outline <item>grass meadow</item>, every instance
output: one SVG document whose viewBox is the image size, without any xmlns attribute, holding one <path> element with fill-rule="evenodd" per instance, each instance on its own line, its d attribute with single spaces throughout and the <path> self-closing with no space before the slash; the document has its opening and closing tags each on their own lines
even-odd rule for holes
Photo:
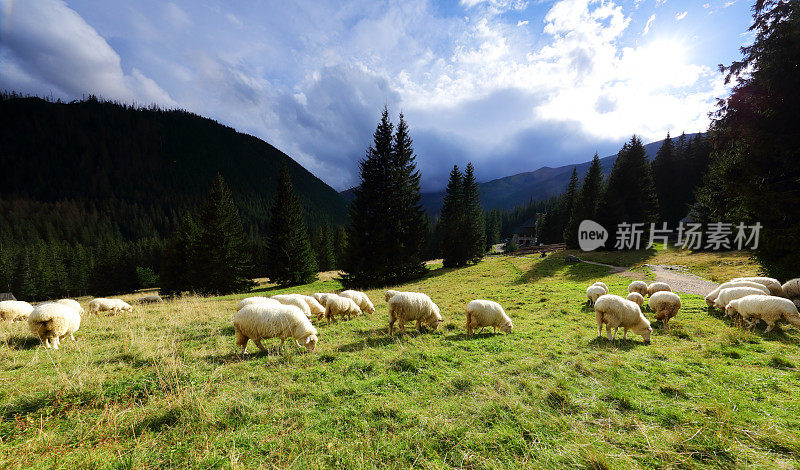
<svg viewBox="0 0 800 470">
<path fill-rule="evenodd" d="M 598 279 L 608 283 L 612 293 L 623 294 L 630 279 L 599 266 L 565 264 L 562 254 L 541 259 L 536 256 L 491 256 L 475 266 L 454 270 L 435 267 L 426 279 L 393 288 L 426 292 L 440 307 L 445 321 L 439 331 L 390 338 L 383 290 L 367 291 L 377 308 L 375 315 L 318 326 L 321 343 L 312 355 L 291 347 L 285 355 L 274 350 L 280 340 L 267 341 L 271 351 L 236 355 L 231 318 L 240 295 L 220 298 L 187 297 L 161 305 L 138 306 L 132 314 L 85 317 L 75 343 L 66 339 L 59 352 L 41 348 L 22 323 L 0 323 L 0 468 L 588 468 L 799 468 L 800 456 L 800 332 L 785 323 L 769 334 L 745 331 L 707 309 L 701 296 L 682 295 L 684 307 L 667 332 L 656 327 L 650 346 L 637 337 L 612 342 L 598 336 L 593 310 L 585 305 L 585 287 Z M 464 305 L 475 297 L 500 301 L 515 323 L 514 333 L 465 335 Z M 284 290 L 263 286 L 260 294 L 331 291 L 341 287 L 332 279 Z M 690 269 L 697 273 L 724 272 L 726 259 L 702 260 Z M 692 264 L 692 256 L 647 253 L 622 261 L 634 266 L 658 255 L 681 259 L 680 264 Z M 754 269 L 744 258 L 730 260 L 743 270 Z"/>
</svg>

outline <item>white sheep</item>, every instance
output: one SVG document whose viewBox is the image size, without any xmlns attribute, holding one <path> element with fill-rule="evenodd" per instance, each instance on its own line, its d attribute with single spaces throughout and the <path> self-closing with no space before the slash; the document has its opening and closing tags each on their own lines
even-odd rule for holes
<svg viewBox="0 0 800 470">
<path fill-rule="evenodd" d="M 800 315 L 796 306 L 791 300 L 779 297 L 763 295 L 750 295 L 731 301 L 726 307 L 726 315 L 737 313 L 747 322 L 751 329 L 758 320 L 762 320 L 768 325 L 765 332 L 771 331 L 778 320 L 784 319 L 796 327 L 800 329 Z"/>
<path fill-rule="evenodd" d="M 327 300 L 328 297 L 337 295 L 338 294 L 326 293 L 315 293 L 311 296 L 315 299 L 324 307 L 326 306 Z"/>
<path fill-rule="evenodd" d="M 241 347 L 241 353 L 245 354 L 248 341 L 252 340 L 261 351 L 266 350 L 261 341 L 264 339 L 281 338 L 281 349 L 285 347 L 285 338 L 293 338 L 299 346 L 304 346 L 309 353 L 314 350 L 318 342 L 317 331 L 301 309 L 295 306 L 263 302 L 247 305 L 236 313 L 233 320 L 235 331 L 235 343 Z"/>
<path fill-rule="evenodd" d="M 643 305 L 644 301 L 644 297 L 638 292 L 631 292 L 627 295 L 626 299 L 634 302 L 641 308 Z"/>
<path fill-rule="evenodd" d="M 800 278 L 796 278 L 788 281 L 782 285 L 783 297 L 790 299 L 800 299 Z"/>
<path fill-rule="evenodd" d="M 271 299 L 276 300 L 284 305 L 292 305 L 298 307 L 307 317 L 311 317 L 311 311 L 307 303 L 303 299 L 298 297 L 294 295 L 285 294 L 281 294 L 272 296 Z"/>
<path fill-rule="evenodd" d="M 366 293 L 358 291 L 352 290 L 345 290 L 338 295 L 342 297 L 351 298 L 359 306 L 362 312 L 370 315 L 374 313 L 375 309 L 373 304 L 369 298 Z"/>
<path fill-rule="evenodd" d="M 494 301 L 477 299 L 469 302 L 466 308 L 466 325 L 467 333 L 471 335 L 475 328 L 493 327 L 495 334 L 498 327 L 505 333 L 510 333 L 513 328 L 513 323 L 500 304 Z"/>
<path fill-rule="evenodd" d="M 769 289 L 771 295 L 776 296 L 783 296 L 783 291 L 782 286 L 776 279 L 769 277 L 742 277 L 733 279 L 732 281 L 749 281 L 758 283 L 763 285 Z"/>
<path fill-rule="evenodd" d="M 142 304 L 164 303 L 164 301 L 160 295 L 156 294 L 151 294 L 137 299 L 137 303 Z"/>
<path fill-rule="evenodd" d="M 586 294 L 588 299 L 588 302 L 591 307 L 599 297 L 608 293 L 606 289 L 599 285 L 593 284 L 587 288 Z"/>
<path fill-rule="evenodd" d="M 637 280 L 630 283 L 628 287 L 628 292 L 634 292 L 639 293 L 643 297 L 648 295 L 648 285 L 643 281 Z"/>
<path fill-rule="evenodd" d="M 325 307 L 325 317 L 328 323 L 328 324 L 338 316 L 349 319 L 353 317 L 361 315 L 361 309 L 351 298 L 341 297 L 337 295 L 331 295 L 327 297 L 327 303 Z"/>
<path fill-rule="evenodd" d="M 721 290 L 726 288 L 743 287 L 748 287 L 761 290 L 763 294 L 770 295 L 770 292 L 768 288 L 761 284 L 750 281 L 730 281 L 721 284 L 705 296 L 706 304 L 710 307 L 714 306 L 714 304 Z M 723 308 L 728 304 L 723 304 Z"/>
<path fill-rule="evenodd" d="M 80 315 L 84 315 L 84 310 L 82 306 L 76 301 L 72 299 L 61 299 L 56 302 L 58 303 L 69 306 L 75 309 Z"/>
<path fill-rule="evenodd" d="M 325 311 L 325 307 L 318 301 L 314 297 L 306 295 L 300 294 L 290 294 L 306 302 L 309 308 L 311 316 L 316 316 L 319 321 L 323 318 Z"/>
<path fill-rule="evenodd" d="M 387 290 L 385 294 L 385 301 L 388 302 L 389 302 L 392 297 L 400 292 L 401 291 L 393 290 Z"/>
<path fill-rule="evenodd" d="M 34 309 L 32 305 L 27 302 L 14 300 L 9 300 L 5 301 L 0 301 L 0 321 L 25 321 Z"/>
<path fill-rule="evenodd" d="M 81 321 L 81 316 L 75 308 L 59 303 L 46 303 L 37 306 L 29 316 L 27 320 L 30 331 L 39 338 L 46 348 L 59 349 L 60 340 L 68 335 L 73 341 L 75 340 L 74 333 L 78 331 Z"/>
<path fill-rule="evenodd" d="M 608 286 L 604 283 L 600 281 L 598 281 L 593 284 L 593 285 L 602 287 L 604 290 L 605 294 L 609 293 L 609 291 Z"/>
<path fill-rule="evenodd" d="M 417 321 L 417 329 L 420 330 L 422 325 L 426 325 L 436 330 L 442 321 L 439 307 L 425 294 L 413 292 L 398 292 L 390 298 L 388 307 L 389 319 L 389 331 L 392 336 L 394 323 L 397 322 L 401 333 L 405 333 L 405 323 L 413 321 Z"/>
<path fill-rule="evenodd" d="M 236 310 L 238 311 L 248 305 L 259 303 L 271 303 L 274 305 L 283 305 L 277 300 L 266 297 L 260 296 L 253 296 L 242 299 L 237 303 Z"/>
<path fill-rule="evenodd" d="M 729 288 L 725 288 L 720 291 L 714 302 L 714 306 L 717 308 L 724 309 L 731 301 L 750 295 L 770 295 L 764 293 L 762 290 L 750 287 L 731 287 Z"/>
<path fill-rule="evenodd" d="M 649 343 L 652 330 L 650 323 L 643 315 L 639 306 L 634 302 L 628 300 L 616 295 L 606 294 L 597 299 L 595 303 L 596 320 L 601 337 L 602 333 L 603 324 L 606 324 L 607 336 L 609 340 L 614 340 L 620 327 L 624 328 L 624 332 L 623 339 L 626 339 L 627 333 L 629 329 L 635 333 L 641 335 L 646 343 Z M 614 328 L 613 334 L 610 330 Z"/>
<path fill-rule="evenodd" d="M 656 319 L 661 321 L 666 328 L 671 318 L 677 315 L 681 307 L 681 299 L 677 294 L 667 291 L 659 291 L 650 296 L 648 304 L 650 308 L 656 315 Z"/>
<path fill-rule="evenodd" d="M 112 311 L 115 315 L 121 311 L 133 312 L 133 307 L 120 299 L 96 298 L 88 303 L 90 314 L 95 314 L 104 311 Z"/>
<path fill-rule="evenodd" d="M 653 282 L 648 286 L 647 291 L 647 295 L 652 296 L 655 292 L 666 291 L 671 292 L 672 290 L 670 286 L 666 283 L 662 282 Z"/>
</svg>

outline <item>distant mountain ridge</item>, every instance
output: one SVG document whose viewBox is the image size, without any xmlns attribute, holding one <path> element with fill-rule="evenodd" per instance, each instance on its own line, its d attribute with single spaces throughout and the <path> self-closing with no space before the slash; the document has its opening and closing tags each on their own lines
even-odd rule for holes
<svg viewBox="0 0 800 470">
<path fill-rule="evenodd" d="M 571 175 L 573 168 L 577 168 L 578 176 L 582 179 L 589 166 L 591 161 L 581 163 L 561 166 L 553 168 L 545 166 L 533 171 L 521 173 L 493 180 L 479 184 L 484 210 L 500 209 L 507 210 L 525 204 L 532 200 L 543 200 L 563 193 Z M 440 211 L 444 195 L 444 191 L 423 193 L 421 200 L 423 207 L 429 215 L 436 216 Z M 612 155 L 600 159 L 602 169 L 605 177 L 609 176 L 618 155 Z M 654 158 L 663 142 L 661 140 L 646 144 L 645 148 L 650 160 Z M 340 193 L 347 200 L 352 199 L 352 188 Z M 687 140 L 694 137 L 698 133 L 686 134 Z M 678 136 L 671 139 L 676 140 Z"/>
</svg>

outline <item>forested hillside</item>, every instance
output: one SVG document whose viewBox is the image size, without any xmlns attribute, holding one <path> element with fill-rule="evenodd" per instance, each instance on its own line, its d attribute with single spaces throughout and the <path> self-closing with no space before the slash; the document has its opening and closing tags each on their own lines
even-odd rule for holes
<svg viewBox="0 0 800 470">
<path fill-rule="evenodd" d="M 258 258 L 269 223 L 269 206 L 277 184 L 279 167 L 286 163 L 309 226 L 340 225 L 346 221 L 346 204 L 338 193 L 272 145 L 198 115 L 179 110 L 142 109 L 94 99 L 68 103 L 5 94 L 0 99 L 0 291 L 13 290 L 26 298 L 56 295 L 109 292 L 122 288 L 145 287 L 159 270 L 164 237 L 174 230 L 187 212 L 196 211 L 208 195 L 213 178 L 220 173 L 230 187 L 258 265 Z M 93 268 L 107 264 L 109 269 L 98 275 Z"/>
</svg>

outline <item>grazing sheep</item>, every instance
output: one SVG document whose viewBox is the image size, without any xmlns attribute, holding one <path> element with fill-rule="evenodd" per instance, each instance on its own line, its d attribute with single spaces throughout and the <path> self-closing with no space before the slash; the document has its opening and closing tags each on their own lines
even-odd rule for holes
<svg viewBox="0 0 800 470">
<path fill-rule="evenodd" d="M 111 311 L 115 314 L 119 313 L 119 311 L 126 311 L 131 312 L 133 311 L 133 307 L 120 299 L 96 298 L 89 302 L 89 310 L 90 314 L 95 314 L 104 311 Z"/>
<path fill-rule="evenodd" d="M 671 292 L 672 290 L 670 286 L 666 283 L 662 282 L 653 282 L 648 286 L 647 291 L 647 295 L 652 296 L 655 292 L 666 291 Z"/>
<path fill-rule="evenodd" d="M 235 330 L 236 344 L 241 347 L 241 354 L 246 353 L 247 341 L 252 340 L 261 351 L 266 350 L 261 341 L 264 339 L 281 338 L 281 350 L 285 347 L 285 338 L 293 338 L 299 346 L 304 346 L 309 353 L 314 350 L 318 342 L 317 331 L 300 308 L 293 305 L 286 305 L 262 302 L 245 306 L 235 314 L 233 321 Z"/>
<path fill-rule="evenodd" d="M 637 280 L 630 283 L 628 287 L 628 292 L 634 293 L 632 292 L 639 293 L 643 297 L 648 295 L 648 285 L 643 281 Z"/>
<path fill-rule="evenodd" d="M 614 340 L 620 327 L 624 328 L 624 332 L 623 339 L 626 339 L 627 333 L 629 329 L 635 333 L 641 335 L 645 343 L 649 343 L 652 330 L 650 323 L 644 316 L 636 303 L 628 300 L 616 295 L 606 294 L 597 299 L 595 303 L 596 320 L 601 337 L 602 333 L 603 324 L 606 324 L 607 336 L 609 340 Z M 610 330 L 614 328 L 613 334 Z"/>
<path fill-rule="evenodd" d="M 716 307 L 724 310 L 727 305 L 732 301 L 749 295 L 767 295 L 760 289 L 749 287 L 733 287 L 731 288 L 726 288 L 721 290 L 715 300 L 714 305 Z"/>
<path fill-rule="evenodd" d="M 74 308 L 80 315 L 84 315 L 84 310 L 82 306 L 76 301 L 72 299 L 61 299 L 56 302 Z"/>
<path fill-rule="evenodd" d="M 0 301 L 0 321 L 25 321 L 34 309 L 32 305 L 27 302 L 12 300 L 5 301 Z"/>
<path fill-rule="evenodd" d="M 791 300 L 779 297 L 763 295 L 750 295 L 731 301 L 726 307 L 726 315 L 737 313 L 747 322 L 750 328 L 754 327 L 758 319 L 763 321 L 768 324 L 765 332 L 771 331 L 778 320 L 784 319 L 796 327 L 800 329 L 800 315 L 796 306 Z"/>
<path fill-rule="evenodd" d="M 307 317 L 311 317 L 311 312 L 310 308 L 304 299 L 296 297 L 295 295 L 281 294 L 283 295 L 276 295 L 271 297 L 271 299 L 276 300 L 284 305 L 292 305 L 298 307 Z"/>
<path fill-rule="evenodd" d="M 68 335 L 74 342 L 74 333 L 79 329 L 81 321 L 81 316 L 75 308 L 61 303 L 45 303 L 36 307 L 28 317 L 28 325 L 31 332 L 39 338 L 46 348 L 59 349 L 60 340 Z"/>
<path fill-rule="evenodd" d="M 385 301 L 388 302 L 389 302 L 391 298 L 400 292 L 401 291 L 393 290 L 387 290 L 385 294 Z"/>
<path fill-rule="evenodd" d="M 361 311 L 358 305 L 351 298 L 342 297 L 338 296 L 327 296 L 327 303 L 325 309 L 325 317 L 329 325 L 332 319 L 333 321 L 337 315 L 343 318 L 347 317 L 348 320 L 353 317 L 360 315 Z"/>
<path fill-rule="evenodd" d="M 783 295 L 785 298 L 792 299 L 800 299 L 800 278 L 788 281 L 782 285 Z"/>
<path fill-rule="evenodd" d="M 466 306 L 466 328 L 469 335 L 473 334 L 473 328 L 493 327 L 495 334 L 498 327 L 505 333 L 510 333 L 513 328 L 513 323 L 499 303 L 488 300 L 473 300 Z"/>
<path fill-rule="evenodd" d="M 278 305 L 282 303 L 277 300 L 261 296 L 253 296 L 249 297 L 243 299 L 238 302 L 236 309 L 238 311 L 248 305 L 259 303 L 270 303 L 274 305 Z"/>
<path fill-rule="evenodd" d="M 315 299 L 324 307 L 326 306 L 328 297 L 337 295 L 338 294 L 326 293 L 315 293 L 311 296 Z"/>
<path fill-rule="evenodd" d="M 606 294 L 610 292 L 609 291 L 608 286 L 604 283 L 600 281 L 598 281 L 593 284 L 595 286 L 599 286 L 603 288 Z"/>
<path fill-rule="evenodd" d="M 673 292 L 663 291 L 659 291 L 650 296 L 648 304 L 651 309 L 656 315 L 656 319 L 661 321 L 665 327 L 668 326 L 669 320 L 673 317 L 677 315 L 681 307 L 681 300 L 679 296 Z"/>
<path fill-rule="evenodd" d="M 370 315 L 374 313 L 375 309 L 373 304 L 367 295 L 363 292 L 352 290 L 345 290 L 338 295 L 342 297 L 351 298 L 358 305 L 363 312 Z"/>
<path fill-rule="evenodd" d="M 151 294 L 137 299 L 137 303 L 142 304 L 164 303 L 164 300 L 157 294 Z"/>
<path fill-rule="evenodd" d="M 405 323 L 417 320 L 417 329 L 420 330 L 423 324 L 429 326 L 435 331 L 443 320 L 439 308 L 426 294 L 411 292 L 398 292 L 390 298 L 388 307 L 389 319 L 389 331 L 392 336 L 394 323 L 397 322 L 401 333 L 405 333 Z"/>
<path fill-rule="evenodd" d="M 305 301 L 309 308 L 311 315 L 316 316 L 319 321 L 323 318 L 325 311 L 325 307 L 313 297 L 311 296 L 299 294 L 290 294 Z"/>
<path fill-rule="evenodd" d="M 638 292 L 630 292 L 626 298 L 626 299 L 634 302 L 641 308 L 644 302 L 644 297 Z"/>
<path fill-rule="evenodd" d="M 764 285 L 750 281 L 730 281 L 721 284 L 715 289 L 705 296 L 706 304 L 710 307 L 714 306 L 714 303 L 722 289 L 738 287 L 748 287 L 761 290 L 766 295 L 770 295 L 770 291 Z M 723 304 L 723 309 L 726 304 Z"/>
<path fill-rule="evenodd" d="M 782 286 L 776 279 L 768 277 L 743 277 L 734 279 L 731 281 L 749 281 L 758 283 L 763 285 L 769 289 L 771 295 L 776 296 L 783 296 L 783 290 Z"/>
<path fill-rule="evenodd" d="M 599 297 L 608 293 L 606 289 L 599 285 L 594 284 L 588 287 L 586 292 L 588 300 L 590 306 L 594 304 Z"/>
</svg>

